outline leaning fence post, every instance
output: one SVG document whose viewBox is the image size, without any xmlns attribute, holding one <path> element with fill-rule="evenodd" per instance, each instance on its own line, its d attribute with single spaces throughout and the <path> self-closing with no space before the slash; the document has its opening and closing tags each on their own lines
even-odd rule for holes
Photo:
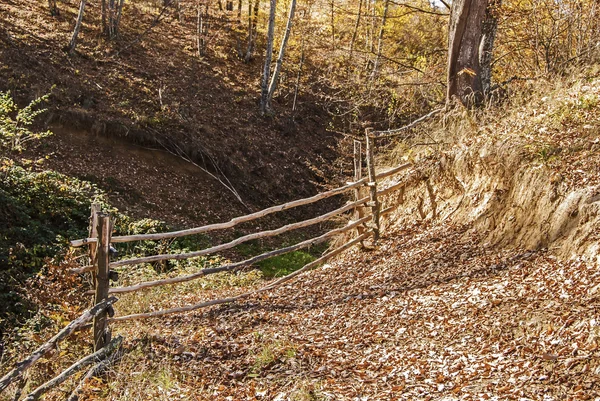
<svg viewBox="0 0 600 401">
<path fill-rule="evenodd" d="M 354 158 L 354 182 L 359 182 L 362 178 L 362 143 L 358 140 L 354 140 L 354 150 L 353 154 Z M 354 219 L 358 221 L 364 216 L 364 212 L 362 206 L 358 206 L 355 208 Z M 357 201 L 361 199 L 360 191 L 361 187 L 356 187 L 354 190 L 354 200 Z M 357 232 L 359 236 L 363 234 L 365 228 L 360 224 L 357 228 Z"/>
<path fill-rule="evenodd" d="M 367 167 L 369 178 L 368 186 L 370 193 L 370 200 L 368 204 L 372 210 L 372 222 L 374 234 L 374 242 L 378 241 L 380 233 L 379 210 L 380 206 L 377 197 L 377 186 L 375 170 L 374 150 L 375 142 L 375 138 L 372 128 L 366 128 L 366 149 Z"/>
<path fill-rule="evenodd" d="M 108 298 L 109 288 L 110 284 L 109 279 L 109 266 L 110 246 L 112 227 L 110 216 L 103 213 L 97 212 L 97 239 L 96 258 L 94 283 L 95 287 L 95 292 L 94 305 Z M 94 351 L 98 351 L 111 341 L 111 336 L 107 320 L 107 312 L 105 311 L 95 317 L 93 321 L 93 329 Z"/>
</svg>

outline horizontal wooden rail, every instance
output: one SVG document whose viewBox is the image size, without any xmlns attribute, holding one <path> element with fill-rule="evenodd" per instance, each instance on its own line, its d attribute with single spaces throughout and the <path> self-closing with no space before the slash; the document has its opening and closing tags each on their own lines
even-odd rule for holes
<svg viewBox="0 0 600 401">
<path fill-rule="evenodd" d="M 257 219 L 274 213 L 283 211 L 300 206 L 309 204 L 346 192 L 367 182 L 367 180 L 363 179 L 329 191 L 318 194 L 314 196 L 271 207 L 248 215 L 237 217 L 225 223 L 218 223 L 195 228 L 171 232 L 151 234 L 144 234 L 112 237 L 111 242 L 117 243 L 147 240 L 157 240 L 180 237 L 224 229 L 231 228 L 239 224 Z M 71 247 L 77 247 L 91 243 L 96 242 L 96 238 L 87 238 L 78 240 L 71 241 Z"/>
<path fill-rule="evenodd" d="M 402 181 L 402 182 L 397 183 L 392 185 L 391 186 L 378 191 L 377 190 L 377 195 L 379 196 L 383 196 L 389 194 L 389 193 L 397 190 L 400 189 L 406 185 L 406 183 Z"/>
<path fill-rule="evenodd" d="M 250 234 L 236 239 L 227 243 L 202 250 L 187 253 L 158 255 L 138 258 L 121 260 L 110 264 L 110 267 L 115 267 L 168 260 L 181 260 L 215 253 L 232 248 L 247 241 L 279 235 L 286 232 L 316 224 L 327 220 L 335 216 L 343 213 L 367 202 L 370 198 L 366 197 L 357 201 L 355 201 L 335 210 L 317 217 L 281 227 L 277 229 Z"/>
<path fill-rule="evenodd" d="M 55 349 L 58 343 L 89 321 L 102 312 L 111 305 L 117 301 L 117 298 L 111 297 L 100 302 L 96 305 L 71 322 L 57 334 L 41 346 L 32 354 L 27 358 L 15 365 L 15 368 L 0 379 L 0 393 L 12 382 L 18 378 L 30 367 L 51 350 Z"/>
<path fill-rule="evenodd" d="M 124 287 L 116 287 L 109 290 L 109 294 L 120 293 L 127 293 L 158 286 L 188 282 L 208 275 L 226 271 L 231 271 L 244 266 L 249 266 L 260 261 L 314 245 L 325 241 L 331 237 L 350 230 L 368 221 L 371 217 L 367 216 L 340 228 L 332 230 L 318 237 L 306 240 L 294 245 L 264 253 L 243 261 L 212 268 L 203 269 L 196 273 L 188 275 L 159 280 L 144 282 L 135 285 Z"/>
<path fill-rule="evenodd" d="M 376 174 L 376 179 L 380 179 L 396 174 L 409 168 L 414 164 L 410 163 L 406 163 L 404 164 L 399 166 L 385 171 L 378 174 Z"/>
<path fill-rule="evenodd" d="M 270 284 L 256 290 L 240 294 L 232 297 L 214 300 L 192 305 L 145 313 L 134 314 L 116 317 L 109 320 L 111 322 L 118 322 L 136 319 L 142 319 L 162 316 L 191 311 L 210 306 L 234 302 L 258 293 L 273 289 L 296 276 L 307 270 L 315 267 L 334 256 L 335 256 L 354 245 L 364 240 L 374 233 L 370 231 L 363 234 L 308 264 L 299 270 L 281 278 Z"/>
</svg>

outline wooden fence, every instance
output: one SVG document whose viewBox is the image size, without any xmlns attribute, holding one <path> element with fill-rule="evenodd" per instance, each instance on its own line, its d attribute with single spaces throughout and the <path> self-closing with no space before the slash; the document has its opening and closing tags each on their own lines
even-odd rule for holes
<svg viewBox="0 0 600 401">
<path fill-rule="evenodd" d="M 362 176 L 363 165 L 361 141 L 354 140 L 354 181 L 340 187 L 306 198 L 275 206 L 225 222 L 183 230 L 151 234 L 112 236 L 114 221 L 96 205 L 92 205 L 88 238 L 71 241 L 71 247 L 88 246 L 89 262 L 85 267 L 70 270 L 77 274 L 91 271 L 95 288 L 87 293 L 94 296 L 94 307 L 69 325 L 27 359 L 16 365 L 14 369 L 0 380 L 0 392 L 4 389 L 58 342 L 91 320 L 94 354 L 83 359 L 63 373 L 30 394 L 27 399 L 35 399 L 85 365 L 106 357 L 121 341 L 120 336 L 112 341 L 109 323 L 168 315 L 190 311 L 205 307 L 237 301 L 255 294 L 271 290 L 304 272 L 316 267 L 345 250 L 370 238 L 376 243 L 380 235 L 380 217 L 394 210 L 395 206 L 381 210 L 381 197 L 394 191 L 404 189 L 403 181 L 383 189 L 378 189 L 378 180 L 395 175 L 411 167 L 410 162 L 379 173 L 375 172 L 374 147 L 377 136 L 371 129 L 366 131 L 366 178 Z M 356 231 L 354 238 L 301 268 L 258 289 L 227 298 L 162 310 L 114 317 L 112 305 L 116 300 L 111 294 L 127 293 L 157 286 L 170 285 L 186 282 L 219 272 L 235 270 L 269 258 L 324 242 L 333 237 L 350 231 Z M 287 232 L 327 221 L 346 212 L 352 212 L 352 217 L 347 225 L 329 231 L 321 235 L 296 244 L 260 254 L 246 260 L 201 270 L 193 274 L 145 282 L 123 287 L 111 287 L 111 280 L 115 282 L 118 276 L 113 268 L 169 260 L 179 260 L 214 254 L 234 247 L 248 241 L 276 236 Z M 111 261 L 111 243 L 169 239 L 230 228 L 272 214 L 346 193 L 352 191 L 353 199 L 341 207 L 313 218 L 294 223 L 275 229 L 249 234 L 223 244 L 192 252 L 173 254 L 163 254 Z M 92 374 L 99 368 L 95 367 L 88 374 Z"/>
</svg>

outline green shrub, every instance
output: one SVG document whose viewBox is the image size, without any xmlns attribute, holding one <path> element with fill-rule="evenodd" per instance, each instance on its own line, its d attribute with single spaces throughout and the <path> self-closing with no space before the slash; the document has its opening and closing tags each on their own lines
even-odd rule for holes
<svg viewBox="0 0 600 401">
<path fill-rule="evenodd" d="M 12 98 L 10 92 L 0 92 L 0 147 L 5 151 L 22 151 L 28 142 L 46 137 L 52 134 L 50 131 L 46 131 L 37 133 L 32 132 L 29 128 L 33 123 L 35 118 L 46 111 L 46 109 L 37 109 L 42 102 L 46 102 L 49 98 L 49 94 L 43 96 L 34 100 L 25 108 L 19 109 Z"/>
</svg>

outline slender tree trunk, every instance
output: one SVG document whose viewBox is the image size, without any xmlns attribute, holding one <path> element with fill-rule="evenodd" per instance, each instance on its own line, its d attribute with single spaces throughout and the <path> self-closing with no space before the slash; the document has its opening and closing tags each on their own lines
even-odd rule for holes
<svg viewBox="0 0 600 401">
<path fill-rule="evenodd" d="M 79 11 L 72 37 L 69 44 L 69 53 L 72 54 L 75 50 L 78 36 L 81 26 L 84 14 L 85 7 L 86 3 L 86 0 L 81 0 Z"/>
<path fill-rule="evenodd" d="M 257 32 L 258 13 L 259 11 L 260 0 L 255 0 L 253 9 L 251 8 L 252 2 L 249 0 L 248 6 L 249 14 L 249 21 L 248 44 L 244 60 L 245 62 L 249 62 L 253 57 Z"/>
<path fill-rule="evenodd" d="M 272 55 L 273 51 L 275 17 L 276 7 L 276 0 L 270 0 L 270 9 L 267 38 L 267 45 L 266 54 L 261 87 L 261 100 L 260 109 L 262 114 L 265 114 L 270 111 L 268 108 L 268 89 L 270 77 Z"/>
<path fill-rule="evenodd" d="M 107 6 L 106 1 L 108 0 L 101 0 L 101 29 L 103 34 L 108 35 L 107 16 Z"/>
<path fill-rule="evenodd" d="M 56 0 L 48 0 L 49 10 L 51 16 L 57 16 L 59 15 L 59 11 L 56 2 Z"/>
<path fill-rule="evenodd" d="M 363 0 L 359 0 L 359 4 L 357 16 L 350 45 L 349 54 L 349 61 L 353 60 L 352 59 L 354 47 L 361 18 L 361 15 Z"/>
<path fill-rule="evenodd" d="M 276 61 L 275 67 L 268 90 L 267 100 L 267 104 L 266 109 L 271 109 L 271 101 L 277 86 L 288 41 L 291 33 L 297 0 L 291 0 L 289 13 L 285 32 L 281 44 L 278 57 Z"/>
<path fill-rule="evenodd" d="M 483 100 L 482 69 L 480 63 L 480 52 L 483 34 L 483 23 L 486 17 L 486 12 L 488 4 L 488 0 L 453 0 L 449 29 L 449 37 L 447 102 L 456 97 L 464 104 L 470 106 L 479 104 Z"/>
<path fill-rule="evenodd" d="M 377 70 L 379 66 L 382 50 L 383 43 L 383 39 L 385 32 L 385 27 L 386 25 L 389 6 L 389 0 L 385 0 L 383 13 L 382 18 L 381 25 L 378 37 L 377 54 L 373 66 L 372 74 L 371 75 L 371 79 L 375 78 L 377 74 Z"/>
<path fill-rule="evenodd" d="M 204 54 L 204 45 L 205 45 L 203 36 L 203 32 L 204 28 L 203 26 L 204 20 L 203 22 L 201 7 L 200 3 L 198 3 L 197 6 L 197 44 L 198 58 L 202 58 Z"/>
<path fill-rule="evenodd" d="M 331 10 L 331 22 L 332 42 L 332 50 L 334 51 L 336 50 L 335 37 L 335 32 L 336 34 L 335 27 L 335 15 L 334 4 L 334 0 L 331 0 L 330 4 Z"/>
<path fill-rule="evenodd" d="M 113 39 L 115 35 L 114 31 L 115 21 L 115 1 L 117 0 L 108 0 L 108 21 L 109 39 Z"/>
<path fill-rule="evenodd" d="M 119 0 L 119 3 L 117 7 L 117 13 L 114 30 L 115 36 L 115 37 L 119 35 L 120 22 L 122 14 L 122 10 L 124 5 L 124 0 Z"/>
<path fill-rule="evenodd" d="M 292 108 L 292 112 L 296 112 L 297 98 L 299 90 L 301 76 L 304 63 L 305 59 L 305 36 L 302 37 L 302 38 L 300 63 L 298 68 L 298 72 L 296 78 L 294 93 L 293 103 Z"/>
<path fill-rule="evenodd" d="M 242 7 L 243 7 L 242 0 L 238 0 L 237 18 L 237 23 L 239 24 L 241 23 Z"/>
</svg>

